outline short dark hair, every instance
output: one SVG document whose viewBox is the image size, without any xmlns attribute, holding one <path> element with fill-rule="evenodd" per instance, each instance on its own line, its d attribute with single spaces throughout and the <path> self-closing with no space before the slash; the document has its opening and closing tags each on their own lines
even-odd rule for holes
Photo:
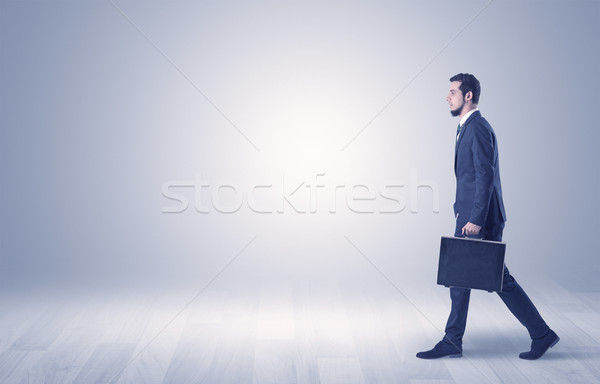
<svg viewBox="0 0 600 384">
<path fill-rule="evenodd" d="M 470 91 L 472 92 L 473 96 L 472 100 L 473 104 L 478 104 L 479 99 L 481 91 L 480 83 L 474 75 L 466 73 L 460 73 L 450 78 L 450 82 L 459 81 L 462 83 L 459 87 L 460 91 L 463 93 L 463 97 Z"/>
</svg>

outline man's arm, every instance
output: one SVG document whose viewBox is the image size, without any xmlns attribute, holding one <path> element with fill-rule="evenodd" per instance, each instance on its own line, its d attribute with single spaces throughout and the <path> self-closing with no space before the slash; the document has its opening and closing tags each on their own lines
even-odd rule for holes
<svg viewBox="0 0 600 384">
<path fill-rule="evenodd" d="M 476 175 L 474 202 L 469 221 L 463 229 L 463 233 L 472 234 L 477 234 L 484 222 L 487 215 L 492 194 L 495 169 L 494 165 L 495 141 L 492 131 L 483 124 L 474 123 L 473 126 L 473 139 L 472 146 L 473 158 Z"/>
</svg>

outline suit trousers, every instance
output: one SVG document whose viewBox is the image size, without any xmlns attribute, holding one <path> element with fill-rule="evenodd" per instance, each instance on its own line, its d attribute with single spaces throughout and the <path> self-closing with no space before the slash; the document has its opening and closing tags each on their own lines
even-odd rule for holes
<svg viewBox="0 0 600 384">
<path fill-rule="evenodd" d="M 509 272 L 505 264 L 503 279 L 503 287 L 501 292 L 497 292 L 500 297 L 511 312 L 527 330 L 532 339 L 536 339 L 544 337 L 548 333 L 549 328 L 526 293 Z M 463 288 L 458 288 L 450 287 L 451 307 L 451 311 L 446 326 L 444 340 L 458 347 L 462 347 L 462 341 L 465 330 L 471 290 Z M 483 227 L 479 235 L 483 240 L 501 241 L 504 227 L 504 223 L 499 223 L 494 225 Z M 457 227 L 455 233 L 455 237 L 465 237 L 461 234 L 462 226 L 457 223 Z"/>
</svg>

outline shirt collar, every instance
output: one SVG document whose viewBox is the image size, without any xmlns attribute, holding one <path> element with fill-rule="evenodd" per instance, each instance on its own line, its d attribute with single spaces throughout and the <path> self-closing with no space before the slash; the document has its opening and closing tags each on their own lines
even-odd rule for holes
<svg viewBox="0 0 600 384">
<path fill-rule="evenodd" d="M 465 115 L 461 118 L 460 122 L 460 126 L 462 127 L 466 121 L 474 112 L 479 111 L 478 107 L 470 111 Z"/>
</svg>

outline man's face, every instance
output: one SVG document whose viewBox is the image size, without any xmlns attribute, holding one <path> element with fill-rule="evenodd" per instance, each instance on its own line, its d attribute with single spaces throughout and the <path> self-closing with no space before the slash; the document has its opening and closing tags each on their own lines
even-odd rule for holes
<svg viewBox="0 0 600 384">
<path fill-rule="evenodd" d="M 462 83 L 459 81 L 451 82 L 450 89 L 446 100 L 449 104 L 452 116 L 459 116 L 462 112 L 464 105 L 464 97 L 462 93 L 459 88 Z"/>
</svg>

